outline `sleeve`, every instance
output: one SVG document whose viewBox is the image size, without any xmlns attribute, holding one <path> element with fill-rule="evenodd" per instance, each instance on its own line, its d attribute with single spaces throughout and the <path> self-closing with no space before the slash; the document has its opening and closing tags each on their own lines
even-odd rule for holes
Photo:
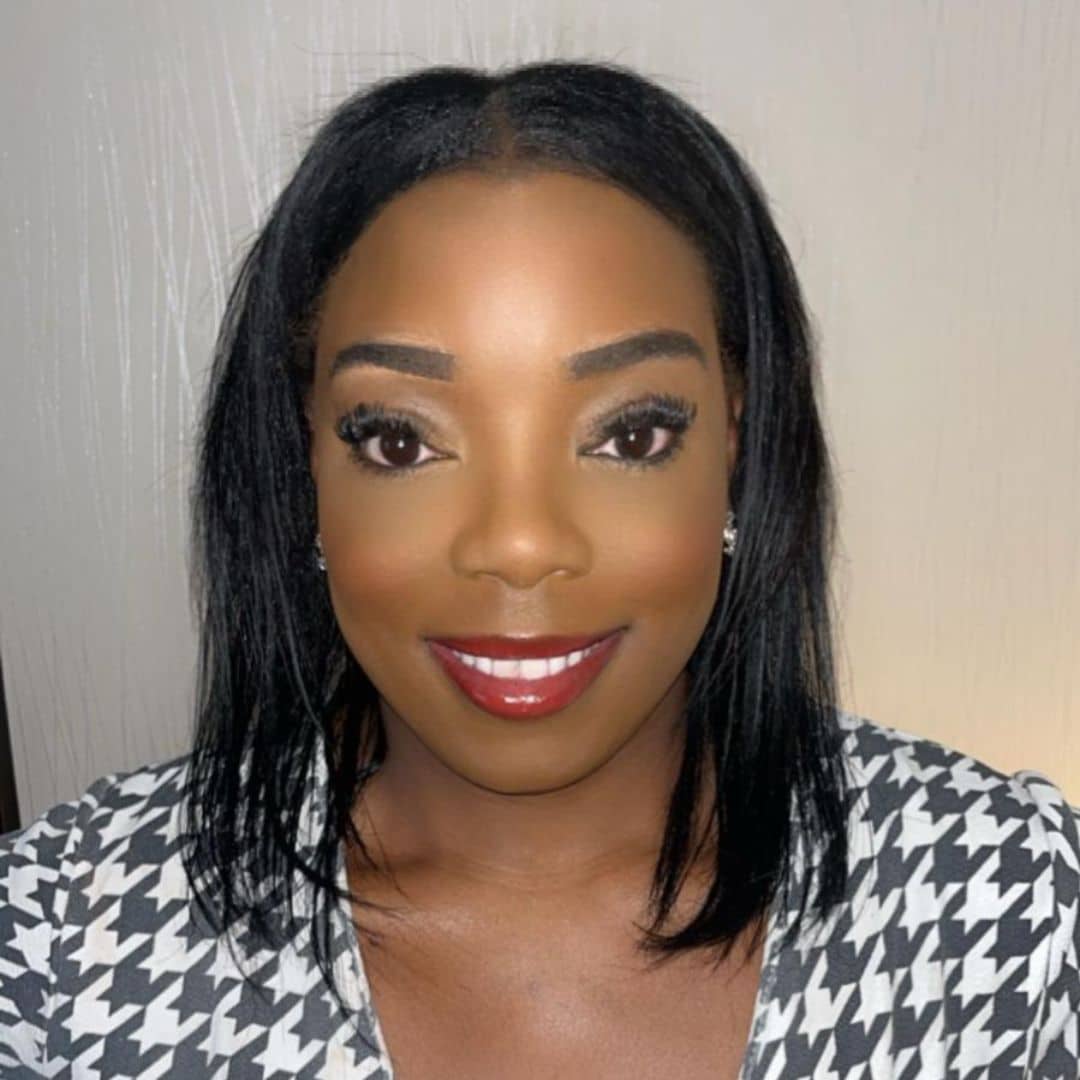
<svg viewBox="0 0 1080 1080">
<path fill-rule="evenodd" d="M 1033 1080 L 1074 1080 L 1080 1076 L 1080 807 L 1071 806 L 1053 782 L 1038 772 L 1026 770 L 1013 776 L 1027 791 L 1037 809 L 1035 830 L 1044 832 L 1045 839 L 1034 838 L 1042 850 L 1049 850 L 1049 898 L 1051 929 L 1044 987 L 1033 1044 L 1030 1075 Z"/>
<path fill-rule="evenodd" d="M 46 1035 L 53 981 L 52 954 L 59 935 L 66 898 L 63 869 L 74 835 L 79 802 L 56 805 L 23 830 L 0 836 L 0 1076 L 13 1078 L 43 1075 Z"/>
</svg>

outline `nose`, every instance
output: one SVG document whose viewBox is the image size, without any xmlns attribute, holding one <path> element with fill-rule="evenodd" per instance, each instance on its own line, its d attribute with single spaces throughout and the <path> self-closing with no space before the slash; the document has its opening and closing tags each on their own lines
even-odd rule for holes
<svg viewBox="0 0 1080 1080">
<path fill-rule="evenodd" d="M 452 546 L 451 556 L 456 572 L 469 577 L 492 576 L 517 589 L 530 589 L 549 575 L 580 576 L 588 571 L 592 546 L 575 513 L 572 482 L 566 471 L 534 464 L 525 468 L 493 470 L 477 480 L 477 488 L 471 499 L 471 509 Z"/>
</svg>

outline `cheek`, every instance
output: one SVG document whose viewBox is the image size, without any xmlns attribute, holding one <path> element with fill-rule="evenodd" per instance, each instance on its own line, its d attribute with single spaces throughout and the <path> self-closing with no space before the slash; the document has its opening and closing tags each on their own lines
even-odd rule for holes
<svg viewBox="0 0 1080 1080">
<path fill-rule="evenodd" d="M 320 526 L 330 571 L 328 582 L 335 611 L 346 638 L 383 627 L 408 624 L 429 608 L 441 557 L 450 541 L 441 531 L 452 519 L 429 498 L 416 497 L 416 485 L 404 480 L 378 478 L 360 483 L 346 475 L 339 484 L 326 484 L 320 488 Z"/>
<path fill-rule="evenodd" d="M 704 624 L 715 600 L 722 562 L 722 513 L 715 509 L 715 491 L 711 501 L 704 501 L 694 506 L 675 506 L 662 513 L 656 507 L 651 515 L 635 515 L 634 521 L 618 531 L 618 541 L 605 556 L 621 583 L 630 604 L 628 609 L 641 615 L 686 620 L 693 614 Z"/>
<path fill-rule="evenodd" d="M 631 489 L 628 484 L 589 484 L 563 509 L 588 538 L 592 551 L 589 592 L 611 614 L 646 619 L 678 649 L 692 648 L 715 602 L 722 563 L 723 491 L 717 489 L 714 470 L 693 468 L 683 471 L 676 485 L 668 479 Z M 365 652 L 385 633 L 414 633 L 418 621 L 441 608 L 440 591 L 455 589 L 446 559 L 463 524 L 461 506 L 471 501 L 455 484 L 417 484 L 405 479 L 357 479 L 350 464 L 321 478 L 319 523 L 330 568 L 329 584 L 334 609 L 347 641 Z"/>
<path fill-rule="evenodd" d="M 700 640 L 715 604 L 723 566 L 723 491 L 718 494 L 714 483 L 693 501 L 684 489 L 685 499 L 654 499 L 649 508 L 610 519 L 612 538 L 603 554 L 603 594 L 610 599 L 610 613 L 625 616 L 637 624 L 631 652 L 626 657 L 622 690 L 627 702 L 656 701 L 683 669 Z"/>
<path fill-rule="evenodd" d="M 431 553 L 430 548 L 411 545 L 407 542 L 396 542 L 387 536 L 373 533 L 366 535 L 353 532 L 341 548 L 333 565 L 333 585 L 343 605 L 358 612 L 377 613 L 383 616 L 405 607 L 410 596 L 419 591 L 430 566 Z"/>
</svg>

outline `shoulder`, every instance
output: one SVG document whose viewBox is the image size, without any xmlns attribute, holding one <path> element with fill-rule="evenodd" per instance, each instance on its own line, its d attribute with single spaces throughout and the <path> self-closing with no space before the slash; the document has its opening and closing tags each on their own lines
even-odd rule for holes
<svg viewBox="0 0 1080 1080">
<path fill-rule="evenodd" d="M 1030 768 L 1010 773 L 928 738 L 848 714 L 843 721 L 847 759 L 855 785 L 851 866 L 858 899 L 844 919 L 849 940 L 862 938 L 877 950 L 864 955 L 864 975 L 875 970 L 897 988 L 917 981 L 908 1001 L 926 1000 L 936 986 L 946 1028 L 956 1025 L 956 1062 L 1004 1064 L 1008 1055 L 1019 1053 L 1043 1075 L 1077 1075 L 1080 1033 L 1080 814 L 1052 778 Z M 1016 1037 L 1008 1049 L 1001 1037 L 1011 1031 Z"/>
<path fill-rule="evenodd" d="M 157 869 L 176 862 L 180 808 L 187 757 L 99 778 L 80 797 L 48 809 L 22 830 L 0 836 L 0 1007 L 0 1069 L 41 1061 L 63 927 L 80 916 L 72 906 L 86 907 L 109 893 L 117 896 L 136 891 L 149 863 Z"/>
<path fill-rule="evenodd" d="M 843 756 L 853 795 L 848 814 L 848 890 L 845 899 L 822 924 L 803 930 L 792 946 L 777 947 L 769 972 L 755 1051 L 761 1076 L 860 1075 L 868 1063 L 873 1075 L 899 1073 L 924 1077 L 1013 1074 L 1072 1079 L 1080 1074 L 1080 814 L 1051 779 L 1030 769 L 1009 774 L 934 740 L 843 712 Z"/>
<path fill-rule="evenodd" d="M 844 712 L 841 717 L 846 758 L 855 787 L 859 818 L 878 829 L 892 821 L 898 829 L 917 830 L 918 825 L 934 824 L 933 834 L 946 846 L 962 837 L 968 851 L 986 845 L 1000 851 L 1027 852 L 1021 861 L 1046 866 L 1058 862 L 1063 882 L 1080 867 L 1080 808 L 1071 805 L 1055 781 L 1041 772 L 1028 769 L 1007 774 L 970 755 L 925 737 Z"/>
<path fill-rule="evenodd" d="M 112 774 L 96 780 L 79 798 L 51 807 L 22 830 L 0 836 L 0 881 L 9 886 L 28 873 L 44 878 L 60 873 L 66 863 L 88 869 L 90 864 L 115 858 L 118 848 L 137 841 L 146 856 L 152 853 L 144 848 L 149 835 L 157 836 L 164 846 L 173 837 L 181 803 L 188 758 L 182 757 L 166 762 L 151 764 L 135 770 Z"/>
</svg>

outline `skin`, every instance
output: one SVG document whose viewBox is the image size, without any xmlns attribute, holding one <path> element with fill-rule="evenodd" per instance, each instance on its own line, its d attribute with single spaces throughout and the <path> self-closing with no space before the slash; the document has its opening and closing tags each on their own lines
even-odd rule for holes
<svg viewBox="0 0 1080 1080">
<path fill-rule="evenodd" d="M 469 172 L 427 179 L 389 202 L 358 237 L 324 293 L 316 330 L 316 372 L 308 402 L 312 467 L 331 602 L 346 642 L 379 691 L 388 749 L 385 765 L 367 786 L 354 818 L 375 853 L 375 866 L 350 857 L 352 887 L 407 914 L 405 921 L 358 911 L 358 919 L 381 933 L 379 946 L 363 941 L 365 964 L 397 1076 L 655 1075 L 642 1062 L 686 1076 L 734 1076 L 744 1053 L 761 952 L 711 968 L 696 954 L 650 969 L 635 948 L 679 758 L 687 661 L 704 628 L 721 582 L 723 530 L 742 399 L 723 375 L 705 263 L 688 239 L 653 208 L 609 184 L 553 171 L 508 178 Z M 612 661 L 584 694 L 559 713 L 529 720 L 497 718 L 474 705 L 444 674 L 422 639 L 429 636 L 591 633 L 629 626 Z M 698 407 L 679 453 L 660 466 L 633 469 L 590 453 L 589 421 L 647 392 L 677 394 Z M 398 476 L 362 469 L 334 425 L 361 401 L 421 416 L 429 433 L 413 456 L 439 458 Z M 673 355 L 571 382 L 564 359 L 574 352 L 655 327 L 682 330 L 700 341 L 707 361 Z M 423 345 L 455 354 L 455 379 L 445 382 L 368 365 L 329 372 L 337 351 L 363 339 Z M 706 881 L 704 863 L 687 884 L 677 912 L 689 915 Z M 382 462 L 388 439 L 364 444 Z"/>
</svg>

